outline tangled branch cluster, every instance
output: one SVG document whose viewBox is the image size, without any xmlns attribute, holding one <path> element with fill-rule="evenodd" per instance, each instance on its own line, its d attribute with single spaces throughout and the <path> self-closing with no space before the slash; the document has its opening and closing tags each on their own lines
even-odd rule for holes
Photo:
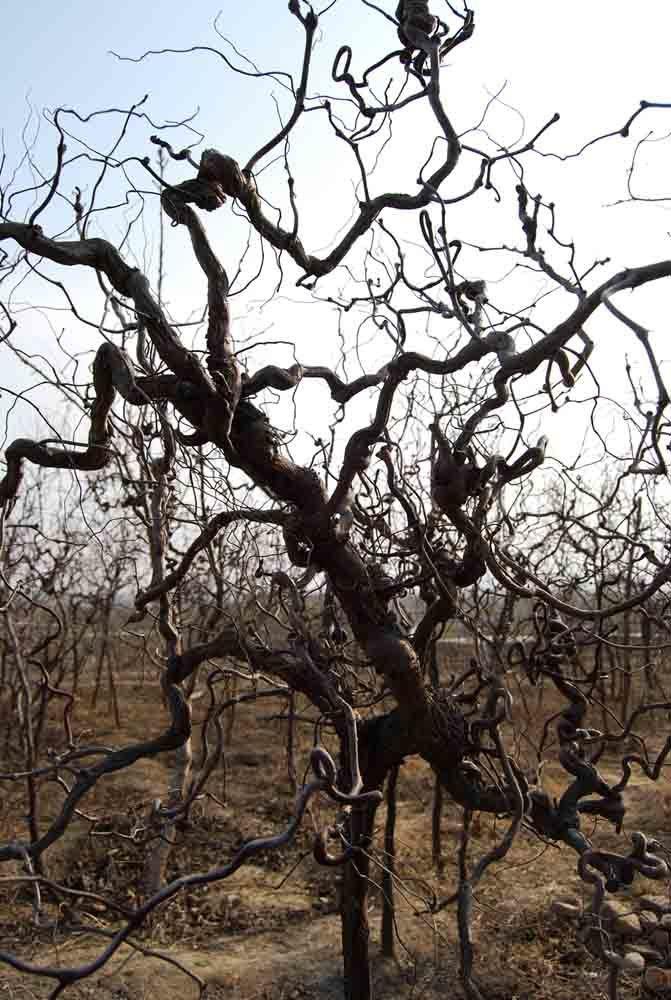
<svg viewBox="0 0 671 1000">
<path fill-rule="evenodd" d="M 366 908 L 375 814 L 385 785 L 409 757 L 421 756 L 464 817 L 456 901 L 463 989 L 477 998 L 471 930 L 473 894 L 487 871 L 527 833 L 576 852 L 578 874 L 592 893 L 588 946 L 608 966 L 613 997 L 624 960 L 597 931 L 604 899 L 641 879 L 668 880 L 663 844 L 637 831 L 622 853 L 604 849 L 585 830 L 585 819 L 606 821 L 620 834 L 633 764 L 656 782 L 671 748 L 671 736 L 650 756 L 634 724 L 671 708 L 666 696 L 634 702 L 630 683 L 619 714 L 597 730 L 587 719 L 606 700 L 604 677 L 619 673 L 617 655 L 635 648 L 631 616 L 639 616 L 647 650 L 667 643 L 669 556 L 665 497 L 654 483 L 667 475 L 668 395 L 649 333 L 620 309 L 621 294 L 671 277 L 671 260 L 629 267 L 595 283 L 602 260 L 580 268 L 577 248 L 559 237 L 555 206 L 531 189 L 531 170 L 559 116 L 553 116 L 516 148 L 503 148 L 481 126 L 479 147 L 455 130 L 456 98 L 444 96 L 445 55 L 466 59 L 476 22 L 472 10 L 451 8 L 446 23 L 423 2 L 401 0 L 394 18 L 380 10 L 380 57 L 357 77 L 353 46 L 340 46 L 331 67 L 332 94 L 312 91 L 315 38 L 328 16 L 293 0 L 288 8 L 305 40 L 300 77 L 243 69 L 283 87 L 292 105 L 283 125 L 243 164 L 230 151 L 178 149 L 138 106 L 104 113 L 123 122 L 113 153 L 67 155 L 73 130 L 89 120 L 62 108 L 50 118 L 58 140 L 54 172 L 24 189 L 0 186 L 0 284 L 9 289 L 27 273 L 64 295 L 75 320 L 98 336 L 90 387 L 79 381 L 77 353 L 69 355 L 72 377 L 58 379 L 47 359 L 39 362 L 88 422 L 87 441 L 15 439 L 5 449 L 2 506 L 4 641 L 27 734 L 26 767 L 0 773 L 4 782 L 60 780 L 67 792 L 55 818 L 0 847 L 0 861 L 18 861 L 36 894 L 36 909 L 69 893 L 48 879 L 43 862 L 98 782 L 140 760 L 175 751 L 181 771 L 168 803 L 153 811 L 159 830 L 171 830 L 204 792 L 221 755 L 221 712 L 214 683 L 235 674 L 251 686 L 244 696 L 302 697 L 334 735 L 337 760 L 316 740 L 289 825 L 277 835 L 248 840 L 227 863 L 161 885 L 129 911 L 95 960 L 73 968 L 37 965 L 3 950 L 0 962 L 54 981 L 53 996 L 97 971 L 164 904 L 186 888 L 227 878 L 256 853 L 288 844 L 318 793 L 339 809 L 339 818 L 315 838 L 314 859 L 344 871 L 342 912 L 346 991 L 350 1000 L 372 996 Z M 42 661 L 65 628 L 63 611 L 51 610 L 56 629 L 27 650 L 12 611 L 22 601 L 39 608 L 18 540 L 25 472 L 30 466 L 111 478 L 109 508 L 135 531 L 131 551 L 138 578 L 131 624 L 160 637 L 158 660 L 171 723 L 162 734 L 119 749 L 77 745 L 69 729 L 66 747 L 43 762 L 30 740 L 40 706 L 64 694 Z M 540 425 L 574 399 L 596 410 L 600 397 L 588 324 L 603 312 L 643 350 L 651 404 L 627 368 L 632 394 L 627 435 L 612 448 L 619 467 L 607 477 L 605 441 L 595 478 L 587 482 L 558 454 L 547 472 L 551 443 Z M 156 289 L 121 245 L 94 234 L 107 183 L 122 175 L 143 208 L 146 183 L 155 185 L 175 243 L 184 232 L 207 289 L 194 341 L 166 306 L 161 268 Z M 264 343 L 238 344 L 232 297 L 275 267 L 277 296 L 295 270 L 297 294 L 336 312 L 344 347 L 336 365 L 249 361 Z M 290 141 L 317 114 L 352 159 L 358 199 L 350 220 L 323 256 L 306 249 Z M 412 191 L 373 193 L 375 167 L 395 126 L 424 107 L 432 118 L 429 150 Z M 451 210 L 493 198 L 509 206 L 520 244 L 479 247 L 458 234 Z M 531 740 L 536 767 L 522 751 L 515 687 L 554 691 L 557 709 Z M 485 257 L 492 252 L 531 273 L 529 300 L 513 311 L 489 290 Z M 247 241 L 234 277 L 228 247 L 225 267 L 201 212 L 229 212 L 231 228 L 243 219 Z M 78 309 L 60 277 L 71 268 L 91 271 L 105 300 L 100 322 Z M 476 812 L 506 817 L 506 832 L 468 871 L 470 826 Z M 191 774 L 191 699 L 198 683 L 210 692 L 200 769 Z M 308 379 L 336 405 L 325 436 L 314 434 L 300 398 Z M 475 652 L 464 671 L 441 663 L 441 635 L 458 624 Z M 3 344 L 22 358 L 22 325 L 8 292 L 0 306 L 8 324 Z M 636 738 L 645 749 L 621 756 L 617 778 L 597 768 L 607 750 Z M 273 425 L 269 413 L 292 393 L 297 413 L 293 433 Z M 159 170 L 149 155 L 122 154 L 132 126 L 159 152 Z M 283 172 L 282 211 L 271 205 L 264 169 L 275 164 Z M 539 771 L 550 757 L 565 783 L 558 799 L 543 789 Z M 644 101 L 622 128 L 593 142 L 627 138 L 640 116 L 669 106 Z M 79 168 L 93 172 L 87 196 L 67 194 L 71 176 Z M 53 587 L 65 569 L 50 542 L 37 561 L 53 559 Z M 362 399 L 371 404 L 372 418 L 356 427 Z M 204 613 L 189 630 L 187 602 Z M 362 359 L 357 377 L 346 376 L 356 351 Z M 251 245 L 259 247 L 259 270 L 249 263 Z M 215 49 L 231 70 L 244 71 Z"/>
</svg>

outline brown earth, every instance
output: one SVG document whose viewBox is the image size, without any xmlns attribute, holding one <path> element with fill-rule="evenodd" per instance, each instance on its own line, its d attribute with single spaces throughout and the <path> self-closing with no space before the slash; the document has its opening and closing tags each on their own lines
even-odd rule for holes
<svg viewBox="0 0 671 1000">
<path fill-rule="evenodd" d="M 319 867 L 310 855 L 314 831 L 333 818 L 332 805 L 318 801 L 293 844 L 279 852 L 258 856 L 228 880 L 183 894 L 160 911 L 135 941 L 186 967 L 207 983 L 206 997 L 251 1000 L 332 1000 L 342 997 L 337 872 Z M 552 1000 L 607 996 L 605 971 L 579 942 L 574 924 L 551 911 L 551 899 L 569 893 L 588 905 L 589 893 L 577 877 L 575 856 L 524 832 L 502 864 L 490 868 L 477 894 L 473 926 L 477 980 L 487 1000 Z M 379 1000 L 460 997 L 454 907 L 432 914 L 428 902 L 449 897 L 456 885 L 456 850 L 461 811 L 447 803 L 443 817 L 444 873 L 437 875 L 431 861 L 431 814 L 434 776 L 421 761 L 409 760 L 400 777 L 397 835 L 397 959 L 384 961 L 378 957 L 381 902 L 379 885 L 373 885 L 370 916 Z M 187 829 L 181 831 L 168 863 L 167 879 L 195 870 L 204 871 L 226 860 L 246 837 L 276 833 L 287 823 L 292 802 L 284 744 L 285 723 L 272 717 L 274 702 L 239 707 L 225 765 L 208 786 L 218 799 L 197 804 Z M 145 847 L 128 838 L 136 822 L 143 822 L 154 798 L 166 795 L 168 760 L 141 761 L 130 770 L 101 781 L 81 806 L 88 819 L 81 817 L 47 855 L 48 875 L 70 887 L 103 893 L 123 903 L 133 903 L 140 889 Z M 61 923 L 54 928 L 55 906 L 45 907 L 53 925 L 40 930 L 31 922 L 32 898 L 29 886 L 0 881 L 0 948 L 41 965 L 73 966 L 92 960 L 105 945 L 103 934 L 119 926 L 107 915 L 82 905 L 75 916 L 61 909 Z M 198 986 L 176 965 L 124 947 L 99 973 L 66 991 L 65 996 L 122 1000 L 198 997 Z M 74 717 L 75 734 L 83 741 L 119 745 L 161 730 L 166 718 L 156 684 L 126 682 L 120 691 L 123 725 L 118 731 L 106 704 L 91 708 L 90 689 L 81 694 Z M 598 845 L 627 850 L 627 833 L 638 828 L 667 842 L 671 784 L 665 771 L 656 786 L 637 774 L 630 783 L 625 833 L 619 837 L 602 821 L 593 836 Z M 0 998 L 47 998 L 54 982 L 4 969 L 0 973 Z M 25 835 L 24 785 L 16 782 L 0 805 L 0 839 Z M 470 855 L 472 863 L 499 838 L 504 822 L 477 816 Z M 41 786 L 42 828 L 53 815 L 63 793 L 54 783 Z M 385 810 L 379 809 L 374 849 L 373 879 L 379 884 L 383 860 L 382 839 Z M 544 788 L 556 796 L 566 785 L 559 769 L 549 763 L 543 773 Z M 668 887 L 637 880 L 628 895 L 633 906 L 640 894 L 666 892 Z M 55 708 L 43 746 L 62 746 L 62 734 Z M 304 724 L 297 756 L 298 766 L 306 767 L 312 729 Z M 624 997 L 640 996 L 640 978 L 622 978 Z M 665 715 L 651 732 L 653 746 L 661 745 L 668 721 Z M 606 778 L 618 773 L 615 753 L 600 766 Z M 74 933 L 62 923 L 66 917 L 89 925 L 87 932 Z M 3 754 L 11 759 L 14 751 L 10 741 Z M 196 723 L 204 711 L 196 702 Z"/>
</svg>

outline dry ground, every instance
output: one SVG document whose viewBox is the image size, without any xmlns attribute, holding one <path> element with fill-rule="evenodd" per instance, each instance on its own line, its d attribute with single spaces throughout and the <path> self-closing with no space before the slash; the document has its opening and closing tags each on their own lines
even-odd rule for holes
<svg viewBox="0 0 671 1000">
<path fill-rule="evenodd" d="M 224 883 L 184 894 L 160 912 L 138 942 L 186 965 L 208 983 L 206 996 L 215 1000 L 232 997 L 248 1000 L 331 1000 L 341 996 L 337 873 L 317 866 L 311 856 L 312 830 L 331 817 L 329 804 L 318 804 L 294 843 L 282 851 L 257 858 Z M 525 832 L 502 864 L 490 869 L 477 896 L 474 926 L 477 978 L 487 1000 L 552 1000 L 606 996 L 604 972 L 577 941 L 575 927 L 550 911 L 551 897 L 569 892 L 587 901 L 570 851 L 546 846 Z M 432 867 L 430 833 L 433 778 L 422 761 L 408 761 L 399 783 L 397 938 L 397 959 L 375 962 L 378 998 L 460 998 L 457 975 L 454 912 L 451 906 L 434 915 L 427 908 L 428 899 L 448 897 L 455 887 L 455 852 L 460 823 L 459 811 L 449 803 L 443 813 L 444 873 L 438 876 Z M 228 858 L 245 837 L 280 831 L 290 814 L 292 798 L 287 775 L 282 722 L 272 718 L 273 702 L 239 708 L 225 766 L 210 786 L 221 802 L 199 805 L 170 858 L 168 877 L 213 866 Z M 110 894 L 120 901 L 132 902 L 140 884 L 143 856 L 142 848 L 117 834 L 128 834 L 157 795 L 165 795 L 168 761 L 150 760 L 102 782 L 83 804 L 85 814 L 99 818 L 95 825 L 80 818 L 47 856 L 49 874 L 70 886 Z M 31 922 L 31 898 L 27 889 L 0 884 L 0 947 L 43 964 L 78 964 L 95 956 L 104 943 L 98 935 L 35 929 Z M 197 986 L 176 966 L 126 949 L 97 975 L 66 992 L 66 997 L 157 1000 L 175 995 L 185 1000 L 198 996 Z M 92 709 L 89 690 L 81 697 L 74 718 L 75 732 L 84 740 L 116 745 L 160 731 L 166 720 L 156 684 L 126 681 L 120 693 L 124 726 L 117 731 L 106 703 Z M 657 786 L 636 774 L 629 788 L 626 830 L 641 829 L 667 842 L 671 784 L 665 772 Z M 47 997 L 48 982 L 0 970 L 0 1000 Z M 25 834 L 23 788 L 14 784 L 0 807 L 0 838 Z M 476 823 L 472 854 L 474 859 L 493 844 L 502 827 L 484 816 Z M 381 893 L 375 890 L 370 906 L 374 953 L 378 953 Z M 42 788 L 43 824 L 53 815 L 60 791 L 53 785 Z M 552 795 L 564 787 L 559 771 L 550 764 L 543 773 L 543 784 Z M 626 846 L 626 835 L 618 839 L 604 823 L 594 834 L 599 844 Z M 44 745 L 60 745 L 62 738 L 55 713 Z M 665 891 L 665 887 L 637 881 L 630 894 Z M 381 859 L 384 809 L 379 810 L 375 851 Z M 298 760 L 305 767 L 311 731 L 306 725 Z M 658 717 L 653 743 L 659 745 L 669 720 Z M 624 979 L 626 996 L 639 996 L 639 981 Z M 614 774 L 618 758 L 612 756 L 601 769 Z M 88 922 L 102 930 L 115 926 L 96 917 Z"/>
</svg>

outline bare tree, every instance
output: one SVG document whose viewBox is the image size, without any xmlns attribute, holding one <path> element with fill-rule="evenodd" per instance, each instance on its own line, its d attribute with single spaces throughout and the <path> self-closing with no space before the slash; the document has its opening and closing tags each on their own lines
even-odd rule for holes
<svg viewBox="0 0 671 1000">
<path fill-rule="evenodd" d="M 609 783 L 596 767 L 606 744 L 631 737 L 640 714 L 669 709 L 667 701 L 632 706 L 627 689 L 615 733 L 605 734 L 588 724 L 589 710 L 599 708 L 598 670 L 586 664 L 586 650 L 612 648 L 612 624 L 623 622 L 622 646 L 632 647 L 631 613 L 658 620 L 671 576 L 664 515 L 647 483 L 667 473 L 668 395 L 649 333 L 622 306 L 623 295 L 671 276 L 669 259 L 609 272 L 607 261 L 586 261 L 562 232 L 559 209 L 534 187 L 534 163 L 546 156 L 553 115 L 513 148 L 501 147 L 482 122 L 458 135 L 458 97 L 443 94 L 444 58 L 468 59 L 474 12 L 446 5 L 445 21 L 425 3 L 401 1 L 394 17 L 378 8 L 380 49 L 374 63 L 360 71 L 350 43 L 337 49 L 328 94 L 313 89 L 315 41 L 326 16 L 295 0 L 288 7 L 305 45 L 299 76 L 257 70 L 251 62 L 219 52 L 230 71 L 274 82 L 290 103 L 281 125 L 243 164 L 235 150 L 180 148 L 166 137 L 191 125 L 155 126 L 141 105 L 98 112 L 116 129 L 112 152 L 98 152 L 85 135 L 92 118 L 61 108 L 48 118 L 57 137 L 56 163 L 23 190 L 8 175 L 0 191 L 1 283 L 8 290 L 28 277 L 63 298 L 96 346 L 90 386 L 72 352 L 60 377 L 48 359 L 30 363 L 63 391 L 87 422 L 87 441 L 14 439 L 5 450 L 6 473 L 0 485 L 4 535 L 11 530 L 26 465 L 65 471 L 82 483 L 100 470 L 115 470 L 123 509 L 146 546 L 135 562 L 139 581 L 132 624 L 150 623 L 160 637 L 161 688 L 171 715 L 165 732 L 119 749 L 69 744 L 49 762 L 38 760 L 23 699 L 24 763 L 0 776 L 7 781 L 68 775 L 67 792 L 56 818 L 43 824 L 35 811 L 29 837 L 0 846 L 0 859 L 25 865 L 24 878 L 59 899 L 39 867 L 96 782 L 147 757 L 177 751 L 173 787 L 153 818 L 164 843 L 209 780 L 222 746 L 218 738 L 192 772 L 190 696 L 200 667 L 212 691 L 218 677 L 237 676 L 285 702 L 300 694 L 332 733 L 337 759 L 318 741 L 310 754 L 311 778 L 298 788 L 294 816 L 282 833 L 245 842 L 228 863 L 163 884 L 163 858 L 155 854 L 146 898 L 129 911 L 95 961 L 75 967 L 40 966 L 0 951 L 0 962 L 54 981 L 52 997 L 100 968 L 156 909 L 187 887 L 225 879 L 256 853 L 288 843 L 317 793 L 336 806 L 332 823 L 314 842 L 316 861 L 342 870 L 341 912 L 345 994 L 349 1000 L 372 997 L 367 894 L 381 866 L 390 903 L 395 880 L 393 816 L 385 832 L 389 864 L 374 849 L 375 815 L 387 779 L 391 810 L 399 768 L 413 755 L 429 764 L 441 792 L 464 810 L 456 904 L 464 993 L 477 999 L 471 926 L 473 893 L 490 867 L 503 859 L 525 827 L 576 852 L 582 880 L 593 890 L 585 940 L 609 969 L 611 996 L 628 959 L 611 948 L 599 931 L 603 899 L 639 877 L 667 879 L 659 845 L 637 832 L 628 851 L 601 850 L 582 830 L 581 816 L 598 817 L 621 829 L 632 763 L 655 781 L 671 746 L 621 757 L 621 776 Z M 267 363 L 268 336 L 236 342 L 233 296 L 257 280 L 277 305 L 295 277 L 296 318 L 305 302 L 320 303 L 337 316 L 338 329 L 320 364 L 282 363 L 282 328 Z M 351 162 L 357 198 L 328 251 L 314 253 L 308 242 L 316 206 L 301 203 L 291 143 L 308 120 L 320 119 Z M 160 268 L 157 290 L 128 250 L 137 220 L 156 194 L 174 232 L 161 231 L 161 242 L 187 240 L 207 288 L 197 318 L 175 319 L 166 303 L 169 275 Z M 603 313 L 644 358 L 643 387 L 630 380 L 627 432 L 606 444 L 592 413 L 611 412 L 592 366 L 590 322 Z M 583 403 L 583 429 L 594 428 L 598 457 L 582 452 L 591 482 L 580 481 L 561 447 L 551 454 L 544 424 L 573 400 Z M 548 711 L 532 768 L 518 746 L 520 719 L 512 694 L 542 681 L 554 688 L 562 708 Z M 394 165 L 393 144 L 407 145 L 407 119 L 423 121 L 426 134 L 409 191 L 394 175 L 377 194 L 377 178 Z M 472 665 L 447 677 L 436 648 L 445 625 L 458 621 L 473 643 Z M 493 232 L 486 246 L 469 238 L 467 207 L 501 203 L 517 242 Z M 468 859 L 473 814 L 505 816 L 504 834 L 477 861 Z M 94 320 L 63 282 L 71 270 L 92 272 L 104 303 Z M 5 572 L 3 599 L 9 653 L 21 686 L 28 660 L 12 619 L 12 572 Z M 485 281 L 492 255 L 527 281 L 518 306 Z M 588 148 L 634 137 L 638 122 L 670 107 L 645 101 L 614 131 L 594 138 Z M 543 790 L 535 767 L 551 752 L 563 767 L 566 787 L 557 801 Z M 116 244 L 106 237 L 119 200 L 119 178 L 137 212 Z M 232 250 L 218 254 L 202 212 L 229 212 Z M 5 341 L 21 356 L 22 323 L 4 300 Z M 320 407 L 335 406 L 319 428 L 300 398 L 314 380 Z M 579 568 L 580 552 L 611 546 L 593 581 Z M 241 697 L 230 690 L 224 703 L 212 701 L 206 729 Z M 617 507 L 619 483 L 636 480 L 633 507 Z M 605 495 L 597 486 L 607 460 L 618 485 Z M 146 153 L 147 140 L 164 153 L 157 171 Z M 385 949 L 390 952 L 393 912 L 385 920 Z M 624 560 L 623 578 L 611 579 L 613 565 Z"/>
</svg>

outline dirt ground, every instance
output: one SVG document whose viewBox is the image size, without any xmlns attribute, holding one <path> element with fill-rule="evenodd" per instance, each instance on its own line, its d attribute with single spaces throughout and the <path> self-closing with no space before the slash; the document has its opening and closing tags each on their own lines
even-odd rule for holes
<svg viewBox="0 0 671 1000">
<path fill-rule="evenodd" d="M 316 803 L 291 846 L 256 858 L 228 879 L 204 889 L 185 892 L 157 913 L 151 925 L 134 939 L 139 947 L 162 952 L 163 960 L 125 947 L 94 976 L 66 990 L 65 996 L 122 1000 L 196 999 L 200 987 L 183 971 L 188 968 L 207 984 L 205 996 L 211 1000 L 333 1000 L 342 996 L 337 871 L 318 867 L 311 854 L 314 831 L 333 818 L 331 803 Z M 569 893 L 586 906 L 590 898 L 576 874 L 576 857 L 567 849 L 543 844 L 529 832 L 522 833 L 504 862 L 490 868 L 476 896 L 474 926 L 476 980 L 487 1000 L 551 1000 L 606 997 L 606 974 L 578 940 L 576 924 L 552 911 L 552 899 Z M 397 940 L 395 960 L 379 958 L 383 809 L 378 812 L 370 918 L 377 998 L 460 998 L 454 906 L 432 913 L 428 903 L 448 898 L 456 886 L 456 848 L 460 827 L 460 810 L 447 802 L 442 819 L 444 872 L 437 874 L 431 860 L 432 773 L 421 761 L 410 760 L 399 778 L 396 871 Z M 245 838 L 279 832 L 289 819 L 293 797 L 288 778 L 283 721 L 276 719 L 273 701 L 239 707 L 225 764 L 208 786 L 219 801 L 199 803 L 169 857 L 167 879 L 225 862 Z M 134 903 L 140 890 L 145 848 L 128 838 L 136 823 L 147 817 L 152 800 L 166 794 L 169 760 L 142 760 L 130 770 L 103 780 L 81 805 L 84 813 L 47 854 L 48 875 L 70 887 L 108 894 L 121 903 Z M 0 881 L 0 948 L 42 965 L 75 966 L 97 957 L 117 924 L 108 916 L 82 905 L 75 916 L 64 911 L 62 917 L 88 924 L 86 931 L 34 927 L 30 887 Z M 83 741 L 119 745 L 160 731 L 166 720 L 157 685 L 149 680 L 142 685 L 127 681 L 120 693 L 123 724 L 118 730 L 104 696 L 95 709 L 85 689 L 74 714 L 74 731 Z M 596 843 L 626 851 L 630 832 L 638 828 L 666 843 L 671 797 L 668 771 L 655 786 L 637 773 L 630 782 L 625 832 L 618 838 L 603 821 L 593 835 Z M 46 998 L 55 984 L 42 978 L 19 975 L 5 966 L 0 971 L 0 998 Z M 0 839 L 25 835 L 24 787 L 17 782 L 0 803 Z M 471 864 L 501 836 L 502 821 L 476 816 Z M 53 815 L 63 792 L 53 784 L 41 786 L 42 829 Z M 637 880 L 628 894 L 632 907 L 641 894 L 666 893 L 669 887 Z M 560 794 L 565 784 L 557 768 L 548 763 L 542 782 L 550 794 Z M 306 767 L 312 729 L 304 724 L 296 761 Z M 55 711 L 44 746 L 63 744 Z M 640 977 L 621 980 L 625 997 L 641 996 Z M 668 720 L 664 717 L 651 732 L 653 745 L 661 745 Z M 606 776 L 616 774 L 615 754 L 600 766 Z M 195 703 L 196 724 L 204 710 Z"/>
</svg>

